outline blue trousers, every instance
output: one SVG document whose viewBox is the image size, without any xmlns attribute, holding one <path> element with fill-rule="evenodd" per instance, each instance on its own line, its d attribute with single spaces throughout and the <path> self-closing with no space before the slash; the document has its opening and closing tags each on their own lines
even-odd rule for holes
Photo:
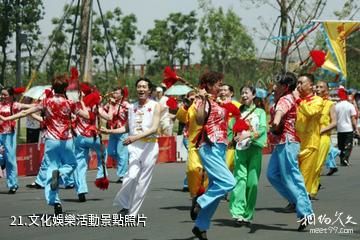
<svg viewBox="0 0 360 240">
<path fill-rule="evenodd" d="M 214 145 L 205 144 L 200 147 L 199 151 L 202 161 L 204 168 L 208 175 L 209 183 L 207 191 L 197 199 L 197 203 L 202 207 L 196 219 L 195 224 L 200 230 L 205 230 L 209 229 L 211 219 L 216 210 L 219 203 L 222 198 L 235 187 L 235 180 L 232 174 L 228 168 L 225 161 L 226 145 L 221 143 L 214 143 Z"/>
<path fill-rule="evenodd" d="M 13 133 L 1 134 L 0 135 L 0 143 L 4 148 L 4 152 L 0 158 L 0 164 L 1 166 L 5 165 L 6 169 L 7 183 L 7 187 L 10 189 L 17 188 L 18 186 L 17 174 L 18 175 L 16 156 L 16 132 Z"/>
<path fill-rule="evenodd" d="M 305 186 L 304 179 L 299 169 L 298 161 L 297 157 L 300 149 L 299 143 L 291 142 L 287 142 L 284 144 L 278 144 L 273 151 L 269 163 L 267 173 L 267 177 L 270 182 L 277 191 L 288 201 L 296 205 L 297 217 L 300 218 L 313 214 L 312 206 L 307 193 Z"/>
<path fill-rule="evenodd" d="M 185 147 L 187 151 L 188 149 L 189 143 L 189 139 L 185 137 L 183 137 L 183 144 Z M 183 185 L 184 189 L 186 187 L 188 187 L 188 181 L 186 173 L 183 181 Z"/>
<path fill-rule="evenodd" d="M 35 180 L 36 181 L 34 182 L 43 187 L 45 187 L 47 180 L 47 170 L 49 165 L 49 161 L 48 160 L 45 156 L 45 154 L 44 154 L 39 170 Z M 61 176 L 60 183 L 66 187 L 66 186 L 70 186 L 75 185 L 75 182 L 73 174 L 72 175 L 68 177 L 65 176 Z"/>
<path fill-rule="evenodd" d="M 58 140 L 46 139 L 45 144 L 44 159 L 47 159 L 49 164 L 47 169 L 45 191 L 45 196 L 46 200 L 49 205 L 53 205 L 56 203 L 60 203 L 59 194 L 58 195 L 59 188 L 53 191 L 50 186 L 52 175 L 53 170 L 59 170 L 61 177 L 70 177 L 77 165 L 75 156 L 74 152 L 74 148 L 73 139 L 65 140 Z"/>
<path fill-rule="evenodd" d="M 340 152 L 340 150 L 332 145 L 331 144 L 329 152 L 327 156 L 326 162 L 325 165 L 326 163 L 326 168 L 337 168 L 336 161 L 336 157 L 339 156 Z"/>
<path fill-rule="evenodd" d="M 74 170 L 75 184 L 76 190 L 78 194 L 83 193 L 88 193 L 88 188 L 86 180 L 86 173 L 88 168 L 89 154 L 89 150 L 91 149 L 95 151 L 97 155 L 97 174 L 96 178 L 100 178 L 104 177 L 104 174 L 102 164 L 102 155 L 106 162 L 106 150 L 104 149 L 102 153 L 101 149 L 100 138 L 97 136 L 95 140 L 93 137 L 86 137 L 79 135 L 75 139 L 75 154 L 77 162 L 77 166 L 75 172 Z"/>
<path fill-rule="evenodd" d="M 127 146 L 123 146 L 123 142 L 128 136 L 127 132 L 122 134 L 110 134 L 109 140 L 108 143 L 108 150 L 107 148 L 108 155 L 115 159 L 117 163 L 117 171 L 116 173 L 118 177 L 124 177 L 126 173 L 128 170 L 128 165 L 129 155 Z"/>
</svg>

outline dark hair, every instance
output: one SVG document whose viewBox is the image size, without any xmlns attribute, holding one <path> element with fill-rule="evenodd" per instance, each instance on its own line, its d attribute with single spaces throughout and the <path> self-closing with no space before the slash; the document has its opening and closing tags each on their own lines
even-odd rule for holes
<svg viewBox="0 0 360 240">
<path fill-rule="evenodd" d="M 208 83 L 211 87 L 212 86 L 216 83 L 221 80 L 223 80 L 224 76 L 222 73 L 218 72 L 210 71 L 211 72 L 207 72 L 200 76 L 200 81 L 199 83 L 202 88 L 205 88 L 205 90 L 209 90 L 207 89 L 207 85 Z"/>
<path fill-rule="evenodd" d="M 312 84 L 316 83 L 315 82 L 315 78 L 313 74 L 307 73 L 303 73 L 299 75 L 299 79 L 301 77 L 306 77 L 311 83 Z"/>
<path fill-rule="evenodd" d="M 186 95 L 187 99 L 188 98 L 192 95 L 196 94 L 196 91 L 194 90 L 189 91 Z"/>
<path fill-rule="evenodd" d="M 232 85 L 226 84 L 221 85 L 223 86 L 227 86 L 230 92 L 234 93 L 234 89 Z"/>
<path fill-rule="evenodd" d="M 68 86 L 68 80 L 66 75 L 64 74 L 60 75 L 58 75 L 53 78 L 52 81 L 52 89 L 53 89 L 55 93 L 61 94 L 65 94 L 66 93 L 66 89 Z"/>
<path fill-rule="evenodd" d="M 328 90 L 329 90 L 330 86 L 329 88 L 329 83 L 323 80 L 319 80 L 318 82 L 321 82 L 325 84 Z"/>
<path fill-rule="evenodd" d="M 9 86 L 6 86 L 2 88 L 1 91 L 4 90 L 6 90 L 8 92 L 9 96 L 14 96 L 14 88 Z"/>
<path fill-rule="evenodd" d="M 290 92 L 294 91 L 297 85 L 297 78 L 295 74 L 291 72 L 286 72 L 281 74 L 280 74 L 276 76 L 275 83 L 277 83 L 281 85 L 287 85 L 288 87 L 288 92 Z"/>
<path fill-rule="evenodd" d="M 153 85 L 150 79 L 149 79 L 145 77 L 142 77 L 138 79 L 135 84 L 135 87 L 137 87 L 137 86 L 140 81 L 144 81 L 148 83 L 148 86 L 151 91 L 153 90 Z"/>
<path fill-rule="evenodd" d="M 250 90 L 252 93 L 252 95 L 256 96 L 256 88 L 252 86 L 248 85 L 245 85 L 241 87 L 240 90 L 240 94 L 244 88 L 246 88 L 250 89 Z"/>
</svg>

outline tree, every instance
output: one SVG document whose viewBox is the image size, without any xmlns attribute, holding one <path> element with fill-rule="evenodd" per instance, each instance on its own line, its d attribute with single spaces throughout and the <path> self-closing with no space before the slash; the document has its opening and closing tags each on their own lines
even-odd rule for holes
<svg viewBox="0 0 360 240">
<path fill-rule="evenodd" d="M 12 42 L 13 33 L 15 32 L 16 20 L 17 22 L 16 13 L 19 17 L 19 25 L 22 30 L 22 33 L 27 35 L 27 40 L 26 44 L 29 55 L 28 61 L 29 63 L 29 70 L 32 66 L 32 62 L 35 56 L 33 52 L 43 48 L 39 40 L 40 31 L 38 21 L 42 19 L 44 14 L 43 9 L 43 4 L 41 0 L 26 1 L 26 0 L 13 1 L 9 0 L 3 0 L 0 4 L 0 43 L 1 51 L 2 55 L 0 59 L 1 60 L 0 81 L 1 84 L 5 84 L 4 83 L 6 68 L 8 62 L 9 46 Z"/>
<path fill-rule="evenodd" d="M 197 20 L 195 12 L 193 11 L 188 14 L 176 13 L 172 13 L 164 20 L 155 20 L 155 27 L 149 30 L 140 42 L 150 50 L 155 52 L 155 62 L 162 66 L 167 65 L 183 64 L 187 58 L 190 63 L 191 46 L 196 37 Z"/>
<path fill-rule="evenodd" d="M 207 64 L 213 69 L 226 73 L 229 67 L 231 62 L 234 63 L 238 61 L 245 60 L 255 59 L 255 47 L 251 38 L 247 33 L 245 27 L 241 24 L 241 20 L 231 8 L 225 14 L 221 6 L 217 9 L 208 6 L 204 7 L 206 13 L 200 22 L 199 33 L 202 55 L 202 64 Z"/>
</svg>

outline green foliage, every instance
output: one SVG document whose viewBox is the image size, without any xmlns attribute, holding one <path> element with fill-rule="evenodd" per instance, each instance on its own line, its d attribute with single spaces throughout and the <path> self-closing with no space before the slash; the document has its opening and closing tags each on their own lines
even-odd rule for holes
<svg viewBox="0 0 360 240">
<path fill-rule="evenodd" d="M 176 13 L 172 13 L 164 20 L 155 20 L 155 27 L 149 30 L 143 38 L 142 37 L 141 43 L 146 46 L 148 50 L 156 52 L 153 60 L 149 60 L 149 63 L 155 64 L 149 69 L 159 66 L 171 65 L 172 66 L 177 64 L 180 65 L 184 64 L 186 60 L 190 63 L 190 56 L 192 55 L 191 46 L 196 38 L 197 19 L 194 10 L 188 14 Z"/>
</svg>

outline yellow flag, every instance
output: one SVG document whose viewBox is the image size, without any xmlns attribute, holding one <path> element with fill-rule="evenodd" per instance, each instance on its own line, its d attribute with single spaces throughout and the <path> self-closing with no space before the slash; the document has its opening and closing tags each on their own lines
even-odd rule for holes
<svg viewBox="0 0 360 240">
<path fill-rule="evenodd" d="M 328 65 L 324 66 L 323 67 L 331 71 L 335 70 L 334 66 L 338 65 L 338 67 L 344 78 L 348 77 L 347 76 L 346 61 L 346 39 L 351 33 L 360 29 L 360 22 L 341 22 L 332 21 L 328 22 L 323 22 L 323 26 L 327 34 L 328 38 L 327 40 L 330 48 L 330 52 L 336 57 L 336 61 L 331 60 L 331 57 L 327 55 L 326 58 L 327 61 L 323 64 L 325 65 L 328 60 Z M 337 64 L 334 63 L 337 62 Z"/>
</svg>

